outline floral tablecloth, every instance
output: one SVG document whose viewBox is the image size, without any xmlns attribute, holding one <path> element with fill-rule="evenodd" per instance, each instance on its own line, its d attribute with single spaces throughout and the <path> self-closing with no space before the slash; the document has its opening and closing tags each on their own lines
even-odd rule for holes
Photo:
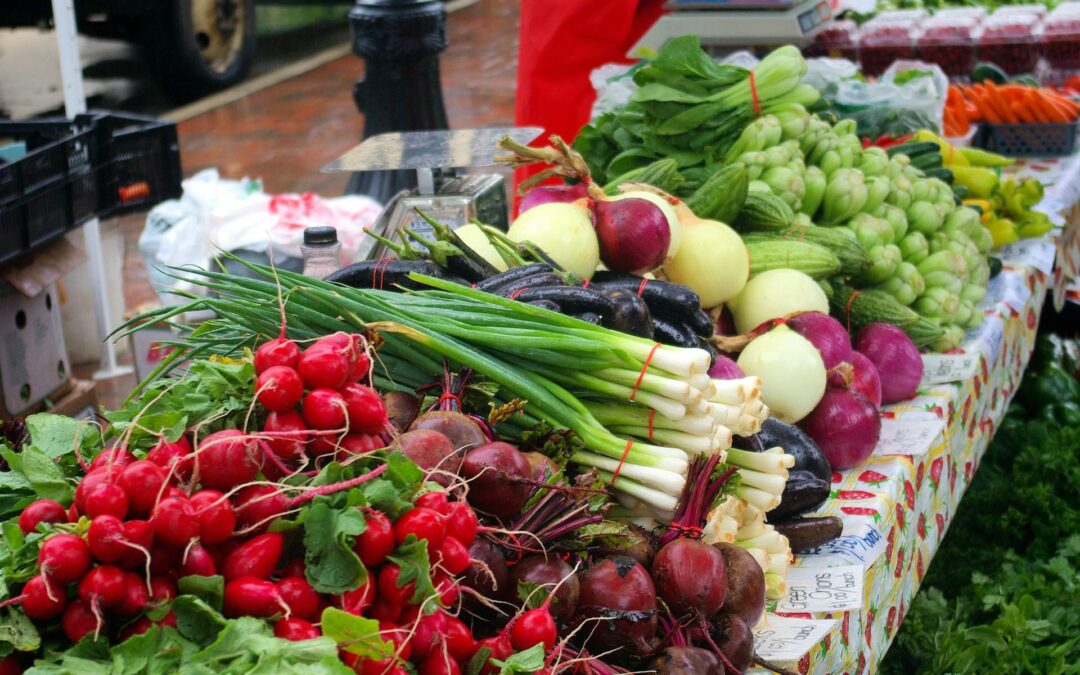
<svg viewBox="0 0 1080 675">
<path fill-rule="evenodd" d="M 817 515 L 837 515 L 844 521 L 843 536 L 812 554 L 798 556 L 789 579 L 788 599 L 774 605 L 755 631 L 758 654 L 781 663 L 801 673 L 854 674 L 874 673 L 895 635 L 965 491 L 1023 375 L 1033 347 L 1039 316 L 1052 281 L 1064 292 L 1063 276 L 1080 268 L 1080 158 L 1055 163 L 1054 184 L 1042 206 L 1066 226 L 1045 239 L 1024 241 L 999 252 L 1005 264 L 1002 273 L 995 277 L 981 306 L 986 320 L 968 334 L 960 350 L 946 355 L 926 355 L 924 383 L 915 399 L 883 409 L 883 435 L 873 456 L 859 467 L 833 475 L 833 492 Z M 1048 170 L 1032 169 L 1029 161 L 1018 169 L 1039 172 L 1045 180 Z"/>
</svg>

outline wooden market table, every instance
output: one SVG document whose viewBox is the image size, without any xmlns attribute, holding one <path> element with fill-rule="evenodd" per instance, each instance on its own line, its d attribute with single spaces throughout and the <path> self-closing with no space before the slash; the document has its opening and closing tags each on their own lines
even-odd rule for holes
<svg viewBox="0 0 1080 675">
<path fill-rule="evenodd" d="M 815 515 L 836 515 L 844 522 L 843 536 L 812 554 L 799 555 L 788 576 L 788 599 L 771 605 L 765 620 L 755 629 L 757 653 L 800 672 L 832 675 L 874 673 L 892 642 L 985 451 L 1021 381 L 1030 356 L 1045 299 L 1051 289 L 1059 308 L 1080 267 L 1080 155 L 1060 159 L 1020 161 L 1008 170 L 1021 176 L 1036 175 L 1048 188 L 1040 207 L 1062 226 L 1043 239 L 1021 241 L 997 251 L 1005 269 L 990 282 L 986 297 L 980 305 L 986 319 L 967 335 L 961 348 L 950 354 L 923 356 L 927 372 L 915 399 L 883 408 L 882 437 L 873 455 L 857 468 L 833 474 L 832 495 Z"/>
</svg>

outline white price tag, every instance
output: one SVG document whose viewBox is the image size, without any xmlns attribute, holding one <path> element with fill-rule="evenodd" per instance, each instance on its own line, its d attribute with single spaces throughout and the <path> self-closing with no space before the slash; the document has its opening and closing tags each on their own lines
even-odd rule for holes
<svg viewBox="0 0 1080 675">
<path fill-rule="evenodd" d="M 1021 240 L 1001 248 L 999 258 L 1013 264 L 1017 263 L 1025 265 L 1041 271 L 1045 274 L 1049 275 L 1053 269 L 1056 253 L 1056 248 L 1053 241 L 1042 238 Z"/>
<path fill-rule="evenodd" d="M 788 596 L 778 604 L 777 610 L 783 612 L 824 612 L 845 611 L 860 608 L 862 603 L 865 569 L 860 565 L 845 565 L 845 566 L 825 568 L 811 568 L 791 567 L 787 573 Z"/>
<path fill-rule="evenodd" d="M 876 526 L 869 524 L 869 517 L 849 515 L 841 515 L 844 525 L 844 534 L 811 551 L 798 554 L 797 561 L 798 568 L 829 568 L 851 565 L 867 568 L 880 557 L 887 547 L 887 540 Z"/>
<path fill-rule="evenodd" d="M 923 354 L 922 358 L 924 366 L 924 371 L 921 384 L 939 384 L 966 380 L 973 376 L 978 366 L 978 354 Z"/>
<path fill-rule="evenodd" d="M 930 450 L 934 442 L 944 431 L 946 424 L 944 420 L 933 414 L 915 416 L 910 413 L 893 419 L 882 419 L 881 433 L 873 454 L 877 456 L 894 455 L 921 456 Z"/>
<path fill-rule="evenodd" d="M 754 652 L 764 660 L 780 662 L 797 661 L 824 638 L 832 629 L 837 622 L 832 619 L 817 620 L 788 618 L 769 614 L 754 632 Z"/>
</svg>

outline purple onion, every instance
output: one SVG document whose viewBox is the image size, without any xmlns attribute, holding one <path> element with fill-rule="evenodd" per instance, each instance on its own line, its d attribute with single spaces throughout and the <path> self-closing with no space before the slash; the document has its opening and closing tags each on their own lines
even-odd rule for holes
<svg viewBox="0 0 1080 675">
<path fill-rule="evenodd" d="M 838 387 L 829 387 L 816 408 L 798 424 L 815 442 L 825 455 L 833 469 L 838 471 L 856 466 L 871 455 L 880 436 L 881 422 L 877 408 L 862 394 L 855 390 Z"/>
<path fill-rule="evenodd" d="M 881 404 L 881 384 L 879 375 L 876 368 L 867 357 L 856 351 L 852 351 L 848 362 L 829 372 L 827 382 L 828 386 L 846 387 L 862 393 L 874 406 L 880 408 Z"/>
<path fill-rule="evenodd" d="M 848 361 L 852 350 L 850 338 L 847 332 L 841 323 L 829 315 L 817 312 L 809 312 L 796 315 L 787 320 L 787 325 L 814 345 L 820 353 L 827 371 L 837 367 L 841 363 Z"/>
<path fill-rule="evenodd" d="M 880 377 L 882 402 L 888 404 L 910 399 L 915 396 L 923 374 L 923 363 L 917 347 L 904 331 L 894 325 L 882 323 L 874 323 L 866 326 L 856 335 L 855 346 L 856 350 L 865 355 L 876 368 Z"/>
<path fill-rule="evenodd" d="M 562 203 L 573 202 L 587 197 L 587 189 L 584 183 L 572 185 L 545 185 L 536 187 L 527 192 L 521 199 L 519 207 L 519 214 L 523 213 L 533 207 L 546 203 L 557 202 Z"/>
<path fill-rule="evenodd" d="M 724 380 L 739 379 L 746 377 L 744 373 L 735 361 L 721 354 L 718 354 L 713 364 L 708 371 L 708 375 L 712 378 Z"/>
</svg>

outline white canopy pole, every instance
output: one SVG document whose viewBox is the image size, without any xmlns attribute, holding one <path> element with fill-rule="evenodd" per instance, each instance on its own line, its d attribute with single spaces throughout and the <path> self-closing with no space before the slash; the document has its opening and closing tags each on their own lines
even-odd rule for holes
<svg viewBox="0 0 1080 675">
<path fill-rule="evenodd" d="M 117 365 L 115 344 L 106 338 L 112 330 L 110 306 L 103 262 L 99 220 L 95 217 L 84 223 L 83 229 L 93 293 L 95 298 L 97 325 L 100 342 L 100 369 L 94 375 L 94 379 L 107 379 L 131 373 L 132 367 Z M 66 117 L 71 118 L 86 111 L 86 105 L 78 46 L 74 0 L 52 0 L 54 22 L 57 39 Z"/>
</svg>

